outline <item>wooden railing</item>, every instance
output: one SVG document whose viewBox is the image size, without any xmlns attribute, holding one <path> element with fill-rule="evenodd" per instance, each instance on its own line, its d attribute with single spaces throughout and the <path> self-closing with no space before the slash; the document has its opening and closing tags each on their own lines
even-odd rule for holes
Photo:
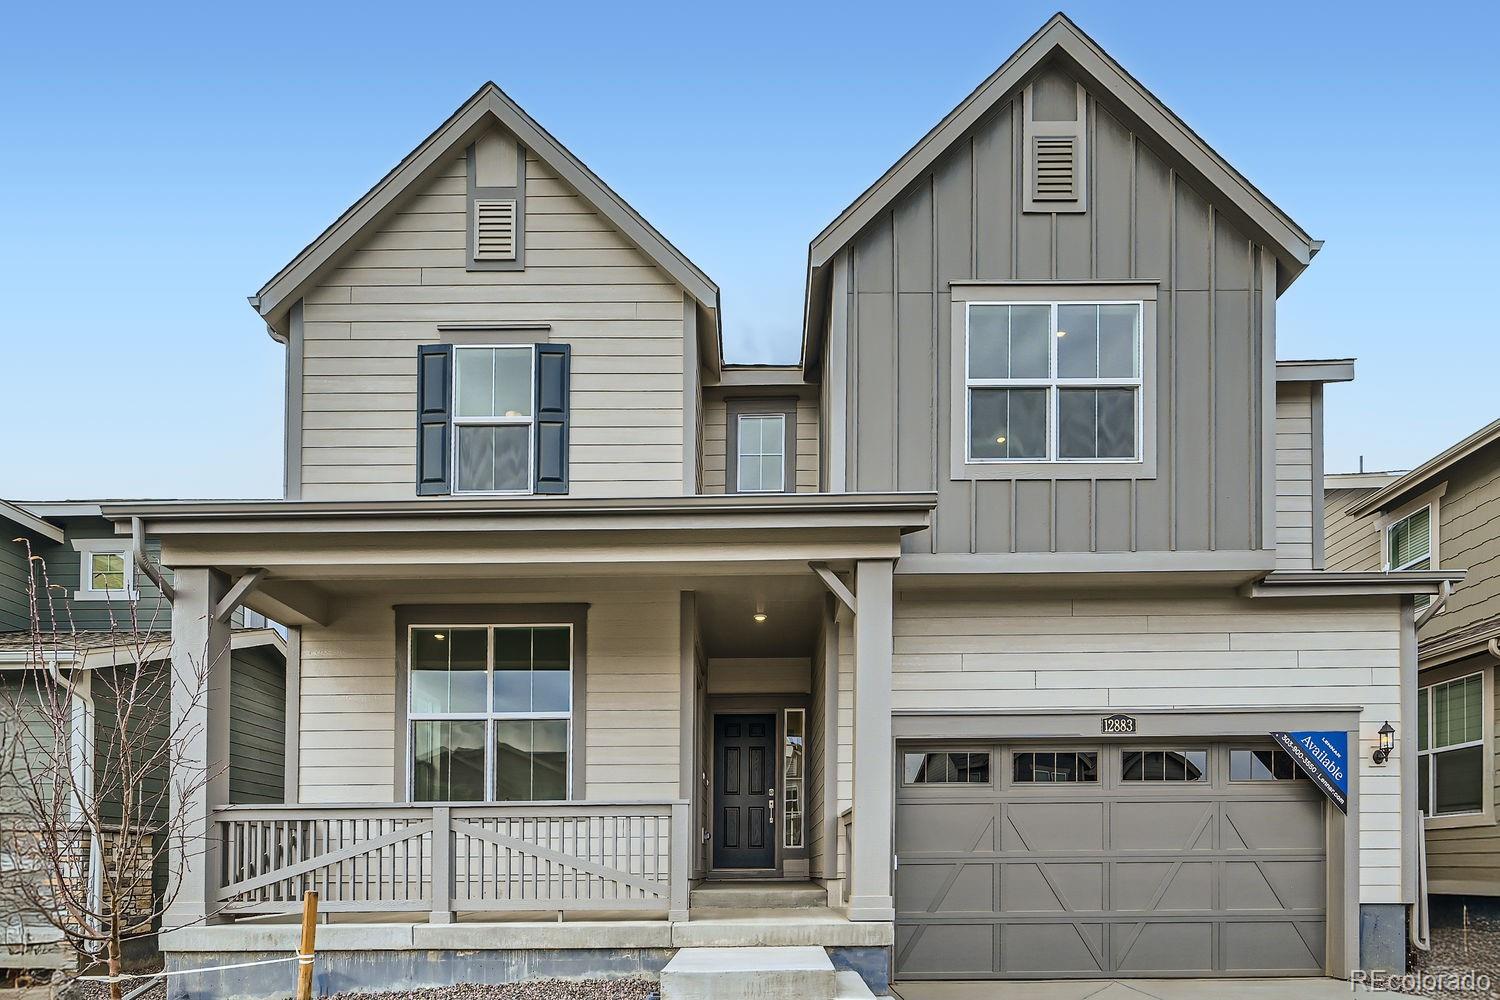
<svg viewBox="0 0 1500 1000">
<path fill-rule="evenodd" d="M 449 922 L 455 912 L 545 911 L 648 911 L 686 919 L 691 838 L 687 803 L 679 801 L 622 802 L 566 802 L 489 805 L 282 805 L 224 807 L 213 814 L 210 847 L 219 877 L 214 909 L 221 915 L 290 913 L 299 909 L 304 891 L 318 891 L 320 909 L 331 912 L 425 912 L 432 922 Z"/>
</svg>

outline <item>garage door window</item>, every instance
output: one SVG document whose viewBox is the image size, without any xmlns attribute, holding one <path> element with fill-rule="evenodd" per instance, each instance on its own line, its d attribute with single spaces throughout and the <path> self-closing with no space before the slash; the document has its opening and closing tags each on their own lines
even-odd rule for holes
<svg viewBox="0 0 1500 1000">
<path fill-rule="evenodd" d="M 990 783 L 990 754 L 985 752 L 942 752 L 904 753 L 903 767 L 905 783 L 911 785 L 985 784 Z"/>
<path fill-rule="evenodd" d="M 1159 782 L 1206 781 L 1208 777 L 1206 749 L 1188 750 L 1122 750 L 1121 779 L 1128 782 Z"/>
<path fill-rule="evenodd" d="M 1230 781 L 1261 781 L 1306 780 L 1306 775 L 1295 763 L 1288 753 L 1279 749 L 1232 749 L 1230 753 Z"/>
<path fill-rule="evenodd" d="M 1445 816 L 1481 812 L 1483 808 L 1484 763 L 1483 680 L 1480 673 L 1420 689 L 1418 694 L 1419 806 L 1429 816 Z"/>
<path fill-rule="evenodd" d="M 1013 754 L 1013 782 L 1018 783 L 1093 783 L 1098 781 L 1097 751 L 1018 751 Z"/>
</svg>

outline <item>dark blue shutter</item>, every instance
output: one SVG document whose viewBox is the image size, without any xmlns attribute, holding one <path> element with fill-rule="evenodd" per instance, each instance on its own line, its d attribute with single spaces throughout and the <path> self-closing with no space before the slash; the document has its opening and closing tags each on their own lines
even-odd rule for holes
<svg viewBox="0 0 1500 1000">
<path fill-rule="evenodd" d="M 570 385 L 570 344 L 539 344 L 536 348 L 536 405 L 535 492 L 541 494 L 566 494 L 569 490 L 568 468 Z"/>
<path fill-rule="evenodd" d="M 417 411 L 416 490 L 418 495 L 443 495 L 451 493 L 451 441 L 452 345 L 419 345 L 417 359 Z"/>
</svg>

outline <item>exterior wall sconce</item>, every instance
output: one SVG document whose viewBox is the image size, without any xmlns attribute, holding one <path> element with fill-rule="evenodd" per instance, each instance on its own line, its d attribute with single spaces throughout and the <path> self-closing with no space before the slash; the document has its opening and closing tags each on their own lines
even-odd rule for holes
<svg viewBox="0 0 1500 1000">
<path fill-rule="evenodd" d="M 1378 732 L 1379 744 L 1372 756 L 1372 762 L 1376 765 L 1383 765 L 1387 762 L 1393 751 L 1395 730 L 1393 726 L 1387 720 Z"/>
</svg>

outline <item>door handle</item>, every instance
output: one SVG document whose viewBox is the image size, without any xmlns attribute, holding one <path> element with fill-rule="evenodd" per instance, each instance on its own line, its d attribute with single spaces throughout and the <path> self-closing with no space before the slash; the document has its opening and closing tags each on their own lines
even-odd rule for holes
<svg viewBox="0 0 1500 1000">
<path fill-rule="evenodd" d="M 768 802 L 769 806 L 768 819 L 768 824 L 774 826 L 775 818 L 776 798 L 774 785 L 768 788 Z"/>
</svg>

